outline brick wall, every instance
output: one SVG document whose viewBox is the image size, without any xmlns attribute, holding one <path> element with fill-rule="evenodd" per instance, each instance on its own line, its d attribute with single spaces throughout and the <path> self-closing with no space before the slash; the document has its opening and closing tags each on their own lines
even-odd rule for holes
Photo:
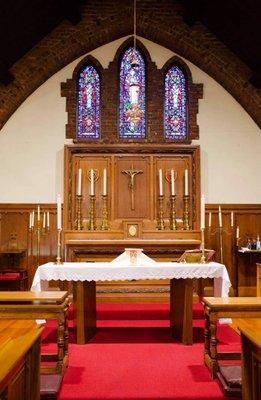
<svg viewBox="0 0 261 400">
<path fill-rule="evenodd" d="M 90 0 L 82 7 L 82 21 L 75 27 L 68 22 L 64 21 L 12 67 L 11 71 L 15 77 L 14 81 L 6 87 L 0 85 L 0 128 L 27 97 L 52 75 L 77 58 L 98 47 L 126 35 L 133 34 L 133 22 L 132 17 L 133 13 L 132 2 L 107 0 Z M 139 0 L 137 11 L 137 34 L 169 49 L 188 59 L 219 82 L 246 110 L 256 123 L 261 125 L 260 92 L 248 82 L 252 71 L 243 63 L 208 31 L 203 25 L 197 24 L 191 28 L 184 23 L 181 14 L 181 6 L 172 1 Z"/>
</svg>

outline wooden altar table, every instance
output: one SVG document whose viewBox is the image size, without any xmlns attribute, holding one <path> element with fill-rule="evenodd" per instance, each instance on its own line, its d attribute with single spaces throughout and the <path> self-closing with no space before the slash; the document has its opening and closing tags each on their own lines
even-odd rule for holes
<svg viewBox="0 0 261 400">
<path fill-rule="evenodd" d="M 77 333 L 77 344 L 84 344 L 94 336 L 96 329 L 96 281 L 105 281 L 147 279 L 170 279 L 170 327 L 172 336 L 184 344 L 192 344 L 192 314 L 193 292 L 193 278 L 214 278 L 214 295 L 221 297 L 228 297 L 228 292 L 231 285 L 229 277 L 225 266 L 218 263 L 198 264 L 194 263 L 188 264 L 169 262 L 157 262 L 153 261 L 144 265 L 121 265 L 120 263 L 108 262 L 99 262 L 95 263 L 81 262 L 68 262 L 58 265 L 53 263 L 49 263 L 39 266 L 35 274 L 32 285 L 32 290 L 48 290 L 48 281 L 53 280 L 59 280 L 72 281 L 74 285 L 74 296 L 75 318 Z"/>
</svg>

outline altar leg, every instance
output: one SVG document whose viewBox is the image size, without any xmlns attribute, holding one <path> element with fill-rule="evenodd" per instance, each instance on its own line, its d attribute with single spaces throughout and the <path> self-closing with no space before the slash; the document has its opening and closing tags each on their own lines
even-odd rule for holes
<svg viewBox="0 0 261 400">
<path fill-rule="evenodd" d="M 94 336 L 96 331 L 96 282 L 92 281 L 91 282 L 85 281 L 78 281 L 74 283 L 74 322 L 76 327 L 77 337 L 77 344 L 84 344 Z"/>
<path fill-rule="evenodd" d="M 192 311 L 193 297 L 193 279 L 170 279 L 170 327 L 172 336 L 180 341 L 184 344 L 189 345 L 193 343 Z"/>
</svg>

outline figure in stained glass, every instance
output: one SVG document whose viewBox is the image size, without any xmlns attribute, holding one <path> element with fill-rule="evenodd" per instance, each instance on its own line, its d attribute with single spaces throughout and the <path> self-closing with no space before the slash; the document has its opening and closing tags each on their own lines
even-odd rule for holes
<svg viewBox="0 0 261 400">
<path fill-rule="evenodd" d="M 77 123 L 77 137 L 80 139 L 99 139 L 100 135 L 100 79 L 99 74 L 95 67 L 89 64 L 88 63 L 80 72 L 78 82 L 78 99 L 77 110 L 78 114 Z"/>
<path fill-rule="evenodd" d="M 120 74 L 119 113 L 119 134 L 120 138 L 146 138 L 145 99 L 145 62 L 139 50 L 129 47 L 123 54 L 120 65 Z"/>
<path fill-rule="evenodd" d="M 165 94 L 164 119 L 164 124 L 165 138 L 168 139 L 179 140 L 183 140 L 187 138 L 187 91 L 186 78 L 183 72 L 179 67 L 175 65 L 169 68 L 165 76 L 165 88 L 164 86 Z"/>
</svg>

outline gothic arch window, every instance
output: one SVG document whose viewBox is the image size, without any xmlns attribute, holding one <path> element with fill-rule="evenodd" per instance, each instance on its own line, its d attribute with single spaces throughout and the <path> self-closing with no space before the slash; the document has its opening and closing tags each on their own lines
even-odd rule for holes
<svg viewBox="0 0 261 400">
<path fill-rule="evenodd" d="M 77 87 L 77 139 L 99 139 L 100 137 L 100 76 L 97 68 L 90 63 L 86 63 L 80 70 L 78 74 Z"/>
<path fill-rule="evenodd" d="M 188 100 L 187 79 L 186 75 L 181 67 L 177 65 L 171 65 L 167 70 L 164 77 L 164 93 L 165 97 L 164 106 L 164 135 L 166 139 L 185 141 L 188 137 Z"/>
<path fill-rule="evenodd" d="M 130 45 L 123 53 L 120 59 L 119 76 L 119 137 L 122 139 L 144 139 L 146 136 L 146 67 L 144 58 L 138 49 Z"/>
</svg>

